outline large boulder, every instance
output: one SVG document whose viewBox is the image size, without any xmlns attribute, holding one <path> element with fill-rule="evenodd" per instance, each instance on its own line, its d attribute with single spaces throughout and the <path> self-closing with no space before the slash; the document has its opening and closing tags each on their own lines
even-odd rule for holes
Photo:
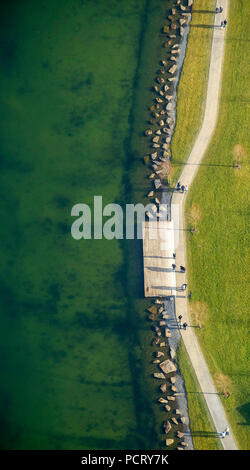
<svg viewBox="0 0 250 470">
<path fill-rule="evenodd" d="M 176 355 L 175 350 L 172 348 L 170 348 L 170 356 L 172 360 L 175 359 Z"/>
<path fill-rule="evenodd" d="M 170 338 L 172 335 L 169 329 L 165 328 L 165 337 Z"/>
<path fill-rule="evenodd" d="M 174 443 L 174 439 L 166 439 L 166 446 L 170 446 Z"/>
<path fill-rule="evenodd" d="M 171 102 L 169 102 L 166 106 L 166 110 L 168 111 L 172 111 L 174 108 L 174 104 Z"/>
<path fill-rule="evenodd" d="M 164 355 L 164 353 L 160 351 L 157 351 L 155 354 L 157 358 L 165 356 Z"/>
<path fill-rule="evenodd" d="M 168 420 L 165 424 L 164 422 L 164 426 L 165 434 L 167 434 L 171 429 L 171 425 L 169 421 Z"/>
<path fill-rule="evenodd" d="M 162 148 L 166 150 L 169 149 L 169 145 L 165 144 L 164 145 L 163 143 Z"/>
<path fill-rule="evenodd" d="M 161 181 L 159 179 L 155 179 L 154 181 L 155 189 L 159 189 L 161 185 Z"/>
<path fill-rule="evenodd" d="M 174 65 L 170 67 L 169 72 L 169 73 L 174 74 L 175 73 L 177 69 L 177 65 L 175 63 Z"/>
<path fill-rule="evenodd" d="M 171 417 L 171 421 L 176 425 L 178 425 L 178 422 L 175 417 Z"/>
<path fill-rule="evenodd" d="M 162 397 L 161 396 L 158 400 L 158 402 L 165 404 L 169 403 L 168 402 L 167 400 Z"/>
<path fill-rule="evenodd" d="M 182 27 L 186 22 L 186 19 L 184 18 L 180 18 L 179 22 Z"/>
<path fill-rule="evenodd" d="M 177 29 L 177 24 L 175 23 L 171 23 L 170 29 L 172 30 L 172 31 Z"/>
<path fill-rule="evenodd" d="M 162 373 L 155 373 L 153 374 L 154 378 L 155 378 L 159 379 L 164 380 L 166 379 L 165 375 Z"/>
<path fill-rule="evenodd" d="M 170 401 L 175 401 L 175 397 L 173 396 L 167 396 L 167 399 Z"/>
<path fill-rule="evenodd" d="M 176 367 L 174 363 L 168 359 L 164 361 L 159 365 L 159 366 L 164 373 L 167 374 L 171 373 L 176 371 Z"/>
</svg>

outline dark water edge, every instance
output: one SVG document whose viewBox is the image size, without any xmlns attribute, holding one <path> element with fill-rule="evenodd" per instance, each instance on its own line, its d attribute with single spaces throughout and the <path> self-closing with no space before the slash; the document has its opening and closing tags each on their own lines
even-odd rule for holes
<svg viewBox="0 0 250 470">
<path fill-rule="evenodd" d="M 162 13 L 161 27 L 147 36 L 142 48 L 141 62 L 135 87 L 138 87 L 138 92 L 135 96 L 135 104 L 132 119 L 130 149 L 133 156 L 130 175 L 131 188 L 134 200 L 145 203 L 149 202 L 144 195 L 153 188 L 149 179 L 146 187 L 140 184 L 139 171 L 144 178 L 151 172 L 148 167 L 146 175 L 142 161 L 144 156 L 152 152 L 150 140 L 143 138 L 144 131 L 149 125 L 149 120 L 151 116 L 150 107 L 153 103 L 154 94 L 151 89 L 161 60 L 168 58 L 169 51 L 163 46 L 165 35 L 160 33 L 163 25 L 168 25 L 167 15 L 171 12 L 171 7 L 175 6 L 175 2 L 169 2 L 167 7 Z M 166 436 L 164 432 L 163 423 L 172 416 L 172 412 L 167 413 L 159 404 L 158 399 L 160 395 L 158 382 L 152 379 L 153 374 L 156 370 L 152 364 L 153 356 L 157 348 L 152 346 L 152 342 L 155 336 L 150 327 L 150 323 L 146 318 L 145 309 L 153 304 L 144 298 L 143 271 L 142 246 L 140 242 L 127 242 L 128 272 L 128 290 L 131 294 L 131 308 L 135 317 L 136 315 L 140 324 L 137 341 L 138 341 L 137 353 L 144 369 L 144 376 L 140 376 L 139 385 L 142 391 L 147 389 L 152 416 L 152 424 L 155 428 L 157 439 L 154 448 L 164 449 Z M 186 418 L 188 424 L 179 426 L 178 430 L 186 433 L 185 439 L 190 450 L 194 447 L 190 435 L 187 398 L 185 384 L 177 364 L 177 385 L 180 395 L 177 399 L 177 406 Z M 180 45 L 180 52 L 177 62 L 178 70 L 177 79 L 172 88 L 173 99 L 177 101 L 177 90 L 185 55 L 188 35 L 190 27 L 186 26 Z M 168 341 L 170 347 L 177 350 L 181 335 L 174 330 L 173 338 Z M 170 323 L 175 321 L 175 312 L 168 308 L 166 309 L 171 314 Z M 171 195 L 167 197 L 167 186 L 164 186 L 163 198 L 171 200 Z M 155 48 L 150 58 L 151 62 L 149 65 L 148 51 Z M 164 302 L 168 307 L 174 299 L 170 298 Z M 142 102 L 143 93 L 147 95 L 146 102 Z M 176 108 L 172 116 L 176 121 Z M 175 437 L 172 431 L 167 437 Z M 151 30 L 146 23 L 146 31 Z M 161 192 L 157 195 L 161 200 Z M 145 427 L 149 427 L 146 420 Z M 135 263 L 137 263 L 137 268 L 135 271 Z M 168 327 L 172 330 L 172 324 Z"/>
<path fill-rule="evenodd" d="M 142 162 L 146 147 L 142 135 L 148 115 L 148 104 L 152 99 L 151 86 L 163 51 L 160 31 L 173 1 L 148 0 L 140 3 L 112 2 L 51 2 L 47 10 L 44 2 L 14 2 L 2 12 L 1 42 L 4 53 L 1 58 L 1 75 L 3 115 L 1 121 L 1 214 L 5 223 L 1 230 L 2 249 L 1 276 L 1 367 L 2 382 L 0 388 L 1 448 L 122 449 L 137 449 L 159 448 L 162 417 L 154 403 L 155 389 L 149 376 L 148 364 L 152 361 L 151 334 L 144 310 L 142 261 L 140 241 L 84 241 L 84 247 L 70 238 L 70 209 L 75 202 L 92 203 L 93 194 L 103 194 L 104 202 L 146 202 L 147 171 Z M 98 42 L 100 57 L 91 46 L 101 35 L 102 43 Z M 39 37 L 39 30 L 49 31 L 50 38 Z M 90 15 L 83 28 L 81 22 L 86 10 Z M 91 51 L 82 57 L 81 43 Z M 62 27 L 65 16 L 60 13 L 69 14 L 66 28 Z M 41 39 L 45 41 L 45 46 L 39 49 Z M 107 70 L 107 60 L 112 64 Z M 123 44 L 131 39 L 131 45 Z M 42 56 L 38 65 L 39 51 Z"/>
</svg>

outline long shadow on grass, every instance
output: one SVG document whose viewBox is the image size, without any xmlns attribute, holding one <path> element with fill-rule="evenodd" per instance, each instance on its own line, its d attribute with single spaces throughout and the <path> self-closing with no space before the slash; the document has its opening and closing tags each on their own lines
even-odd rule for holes
<svg viewBox="0 0 250 470">
<path fill-rule="evenodd" d="M 224 40 L 228 42 L 232 41 L 245 42 L 250 42 L 250 39 L 244 39 L 246 38 L 242 39 L 244 38 L 238 38 L 226 37 Z"/>
<path fill-rule="evenodd" d="M 190 433 L 185 433 L 185 435 L 192 435 L 192 437 L 200 437 L 209 438 L 216 437 L 220 437 L 220 434 L 216 432 L 200 431 L 193 431 Z"/>
<path fill-rule="evenodd" d="M 191 24 L 190 27 L 193 28 L 197 28 L 212 29 L 220 28 L 220 25 L 212 25 L 196 24 Z"/>
<path fill-rule="evenodd" d="M 206 395 L 210 394 L 217 395 L 222 395 L 223 397 L 224 393 L 222 392 L 206 392 L 190 391 L 186 391 L 187 394 L 197 394 Z"/>
<path fill-rule="evenodd" d="M 231 165 L 221 164 L 215 164 L 197 163 L 192 163 L 182 162 L 174 161 L 173 163 L 172 161 L 172 165 L 179 165 L 186 166 L 184 165 L 195 166 L 200 166 L 215 167 L 219 167 L 234 168 L 234 165 L 230 164 Z"/>
<path fill-rule="evenodd" d="M 196 13 L 207 14 L 215 14 L 215 10 L 211 11 L 205 10 L 198 10 L 192 9 L 192 13 Z"/>
</svg>

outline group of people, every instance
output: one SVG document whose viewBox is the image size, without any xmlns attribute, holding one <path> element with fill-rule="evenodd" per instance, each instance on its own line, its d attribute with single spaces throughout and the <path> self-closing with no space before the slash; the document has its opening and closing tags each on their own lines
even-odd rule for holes
<svg viewBox="0 0 250 470">
<path fill-rule="evenodd" d="M 180 265 L 180 270 L 183 274 L 184 273 L 186 272 L 186 268 L 182 265 Z M 176 266 L 177 268 L 176 264 L 173 263 L 172 266 L 172 268 L 175 272 Z"/>
<path fill-rule="evenodd" d="M 185 331 L 187 327 L 188 326 L 186 322 L 185 321 L 182 325 L 182 315 L 179 315 L 178 317 L 179 323 L 179 327 L 184 329 Z"/>
<path fill-rule="evenodd" d="M 227 22 L 226 18 L 224 21 L 221 21 L 221 29 L 226 27 L 227 23 Z"/>
<path fill-rule="evenodd" d="M 216 7 L 215 13 L 218 14 L 222 13 L 223 11 L 223 7 L 219 6 L 221 7 Z M 221 26 L 220 24 L 221 29 L 226 27 L 227 23 L 227 22 L 226 18 L 225 20 L 221 21 Z"/>
<path fill-rule="evenodd" d="M 178 319 L 179 321 L 179 328 L 183 328 L 185 331 L 188 325 L 186 324 L 188 323 L 183 323 L 183 325 L 181 321 L 182 319 L 182 315 L 179 315 Z M 183 274 L 184 273 L 186 272 L 186 268 L 182 265 L 180 265 L 180 270 Z M 187 287 L 187 283 L 183 283 L 180 289 L 184 291 Z M 172 265 L 173 270 L 177 269 L 176 268 L 176 264 L 174 262 Z M 175 261 L 176 257 L 176 253 L 173 253 L 173 258 Z"/>
<path fill-rule="evenodd" d="M 181 191 L 183 194 L 185 190 L 186 192 L 188 191 L 188 187 L 187 185 L 185 186 L 186 185 L 181 185 L 181 184 L 178 180 L 177 185 L 176 187 L 177 191 Z"/>
</svg>

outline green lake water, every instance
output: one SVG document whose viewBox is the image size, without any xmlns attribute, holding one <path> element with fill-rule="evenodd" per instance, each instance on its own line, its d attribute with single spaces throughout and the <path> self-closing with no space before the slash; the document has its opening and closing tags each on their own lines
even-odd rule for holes
<svg viewBox="0 0 250 470">
<path fill-rule="evenodd" d="M 73 240 L 70 233 L 72 206 L 80 201 L 93 206 L 93 195 L 103 195 L 103 204 L 145 201 L 144 197 L 148 187 L 143 157 L 146 147 L 142 134 L 149 116 L 148 106 L 152 100 L 151 84 L 162 53 L 160 30 L 172 1 L 158 0 L 18 0 L 0 4 L 0 208 L 1 212 L 0 243 L 0 449 L 106 449 L 157 448 L 157 420 L 152 404 L 145 365 L 144 350 L 148 327 L 143 318 L 143 285 L 140 243 L 114 240 Z"/>
</svg>

